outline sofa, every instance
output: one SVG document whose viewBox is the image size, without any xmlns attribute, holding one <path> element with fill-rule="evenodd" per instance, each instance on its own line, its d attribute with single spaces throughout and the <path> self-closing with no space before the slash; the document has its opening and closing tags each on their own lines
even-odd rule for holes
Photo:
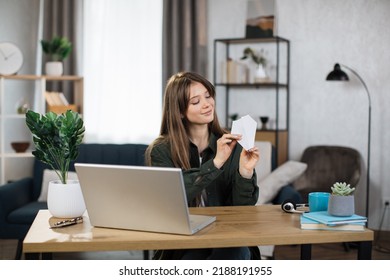
<svg viewBox="0 0 390 280">
<path fill-rule="evenodd" d="M 44 170 L 52 168 L 36 159 L 35 158 L 33 168 L 33 176 L 25 178 L 0 186 L 0 239 L 18 239 L 18 246 L 16 254 L 16 259 L 20 259 L 22 251 L 22 242 L 28 231 L 38 211 L 42 209 L 47 209 L 47 203 L 44 201 L 37 201 L 41 194 Z M 80 145 L 78 158 L 75 162 L 126 165 L 144 165 L 144 155 L 147 145 L 141 144 L 83 144 Z M 74 161 L 70 167 L 70 171 L 74 171 Z"/>
<path fill-rule="evenodd" d="M 36 159 L 35 158 L 33 168 L 33 173 L 32 177 L 22 179 L 0 186 L 0 239 L 18 239 L 18 246 L 16 254 L 16 259 L 20 259 L 22 251 L 22 243 L 38 211 L 42 209 L 47 209 L 47 203 L 44 201 L 39 201 L 43 192 L 42 186 L 46 185 L 48 180 L 44 178 L 44 174 L 51 168 Z M 147 145 L 141 144 L 102 144 L 84 143 L 80 145 L 78 158 L 75 162 L 141 166 L 144 165 L 144 155 Z M 291 199 L 299 203 L 300 201 L 300 195 L 284 180 L 278 180 L 281 175 L 277 175 L 276 188 L 272 169 L 277 173 L 277 167 L 275 171 L 275 160 L 274 149 L 269 142 L 255 142 L 259 145 L 262 158 L 256 170 L 260 187 L 260 194 L 262 191 L 262 185 L 274 189 L 272 197 L 267 203 L 281 204 L 285 199 Z M 74 161 L 70 167 L 70 171 L 74 171 Z M 260 200 L 258 204 L 264 204 Z"/>
</svg>

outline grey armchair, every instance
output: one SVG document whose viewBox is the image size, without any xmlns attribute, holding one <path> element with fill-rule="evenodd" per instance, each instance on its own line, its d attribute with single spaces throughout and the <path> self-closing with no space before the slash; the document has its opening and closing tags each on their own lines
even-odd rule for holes
<svg viewBox="0 0 390 280">
<path fill-rule="evenodd" d="M 302 155 L 301 161 L 308 164 L 306 171 L 293 183 L 295 189 L 299 191 L 305 201 L 307 201 L 308 193 L 313 192 L 330 192 L 330 187 L 336 182 L 345 182 L 349 184 L 353 187 L 357 185 L 361 176 L 361 156 L 358 151 L 350 147 L 334 146 L 311 146 L 305 149 Z"/>
</svg>

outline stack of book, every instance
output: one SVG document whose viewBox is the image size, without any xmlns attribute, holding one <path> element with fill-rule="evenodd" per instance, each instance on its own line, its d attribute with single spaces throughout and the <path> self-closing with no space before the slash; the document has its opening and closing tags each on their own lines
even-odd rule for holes
<svg viewBox="0 0 390 280">
<path fill-rule="evenodd" d="M 246 64 L 230 59 L 227 61 L 222 63 L 222 75 L 221 79 L 222 83 L 233 84 L 249 83 L 248 82 L 249 70 Z"/>
<path fill-rule="evenodd" d="M 327 211 L 321 211 L 317 212 L 311 212 L 303 213 L 300 218 L 301 229 L 331 230 L 362 231 L 364 230 L 367 221 L 366 217 L 354 214 L 354 215 L 346 217 L 340 217 L 329 215 Z"/>
<path fill-rule="evenodd" d="M 77 107 L 73 104 L 69 104 L 69 103 L 63 93 L 59 92 L 52 92 L 46 91 L 45 94 L 45 98 L 48 105 L 48 111 L 54 112 L 58 114 L 63 113 L 69 110 L 77 111 Z"/>
<path fill-rule="evenodd" d="M 62 92 L 52 92 L 46 91 L 45 94 L 45 99 L 49 106 L 65 106 L 69 105 L 69 103 L 66 98 Z"/>
</svg>

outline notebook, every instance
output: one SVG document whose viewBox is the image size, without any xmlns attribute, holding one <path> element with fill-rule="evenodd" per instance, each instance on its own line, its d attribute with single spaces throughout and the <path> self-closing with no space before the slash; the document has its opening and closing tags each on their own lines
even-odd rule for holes
<svg viewBox="0 0 390 280">
<path fill-rule="evenodd" d="M 363 216 L 361 216 L 354 214 L 352 216 L 342 217 L 335 216 L 331 215 L 326 211 L 319 211 L 315 212 L 311 212 L 303 213 L 302 215 L 306 218 L 308 218 L 321 223 L 324 224 L 331 226 L 339 225 L 353 223 L 359 223 L 357 222 L 365 223 L 367 222 L 367 218 Z"/>
<path fill-rule="evenodd" d="M 214 216 L 193 215 L 189 214 L 182 172 L 180 168 L 150 167 L 97 164 L 75 163 L 75 167 L 81 187 L 90 221 L 93 226 L 122 229 L 190 235 L 199 231 L 216 220 Z"/>
</svg>

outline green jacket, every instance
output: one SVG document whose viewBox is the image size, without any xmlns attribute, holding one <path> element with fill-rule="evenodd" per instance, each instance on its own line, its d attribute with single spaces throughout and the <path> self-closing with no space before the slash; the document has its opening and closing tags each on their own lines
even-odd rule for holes
<svg viewBox="0 0 390 280">
<path fill-rule="evenodd" d="M 243 178 L 239 173 L 239 159 L 242 148 L 238 143 L 231 156 L 225 163 L 221 169 L 217 169 L 213 164 L 213 160 L 216 154 L 217 148 L 217 137 L 212 134 L 209 141 L 209 146 L 202 154 L 202 161 L 201 165 L 197 147 L 192 143 L 190 143 L 190 161 L 191 169 L 183 171 L 183 175 L 189 206 L 195 206 L 195 200 L 205 188 L 207 195 L 207 206 L 226 206 L 249 205 L 255 205 L 258 199 L 259 191 L 257 184 L 256 175 L 255 171 L 251 179 Z M 160 143 L 153 147 L 151 154 L 151 166 L 174 167 L 172 160 L 170 149 L 170 145 L 166 143 Z"/>
</svg>

